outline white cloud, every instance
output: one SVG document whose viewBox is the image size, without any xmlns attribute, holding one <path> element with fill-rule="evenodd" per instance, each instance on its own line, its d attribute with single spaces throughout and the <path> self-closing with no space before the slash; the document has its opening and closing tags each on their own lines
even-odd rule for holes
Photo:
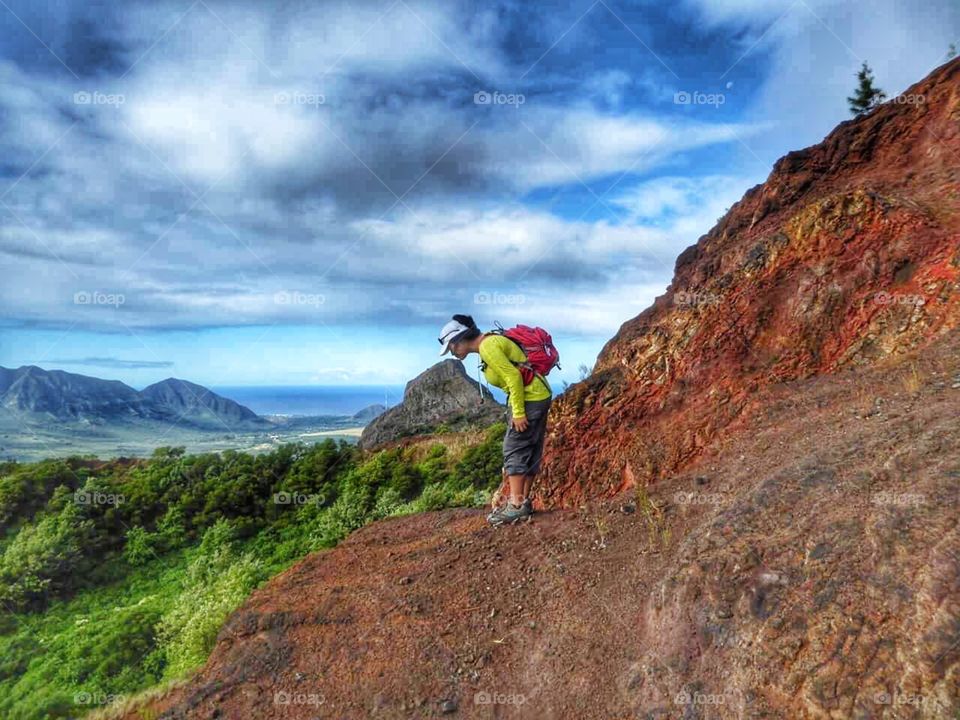
<svg viewBox="0 0 960 720">
<path fill-rule="evenodd" d="M 620 193 L 612 202 L 625 209 L 633 222 L 648 222 L 658 227 L 667 222 L 675 232 L 685 236 L 698 230 L 704 232 L 736 202 L 740 200 L 747 189 L 764 178 L 754 177 L 723 175 L 711 175 L 700 177 L 666 176 L 641 183 Z"/>
<path fill-rule="evenodd" d="M 629 115 L 605 115 L 587 108 L 575 109 L 545 108 L 526 115 L 519 111 L 516 118 L 508 117 L 488 143 L 490 153 L 486 169 L 525 190 L 537 187 L 584 182 L 615 174 L 647 171 L 679 153 L 750 136 L 758 129 L 749 124 L 692 122 L 681 120 L 662 120 L 651 116 Z"/>
</svg>

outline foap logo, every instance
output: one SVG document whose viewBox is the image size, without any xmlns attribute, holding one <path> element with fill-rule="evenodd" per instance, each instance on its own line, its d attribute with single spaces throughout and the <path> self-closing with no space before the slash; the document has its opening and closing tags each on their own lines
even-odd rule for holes
<svg viewBox="0 0 960 720">
<path fill-rule="evenodd" d="M 704 105 L 713 106 L 717 108 L 725 103 L 725 93 L 705 93 L 698 91 L 679 91 L 674 93 L 673 103 L 677 105 Z"/>
<path fill-rule="evenodd" d="M 690 692 L 686 690 L 681 690 L 674 698 L 674 703 L 678 705 L 719 705 L 724 703 L 724 696 L 719 694 L 713 694 L 697 692 Z"/>
<path fill-rule="evenodd" d="M 874 695 L 874 703 L 882 705 L 896 705 L 903 706 L 907 705 L 915 707 L 919 707 L 927 703 L 929 698 L 919 694 L 905 693 L 895 693 L 879 692 Z"/>
<path fill-rule="evenodd" d="M 479 174 L 496 175 L 515 175 L 521 170 L 519 161 L 513 160 L 497 161 L 495 160 L 485 160 L 480 162 L 474 161 L 458 161 L 456 166 L 458 174 L 471 176 Z"/>
<path fill-rule="evenodd" d="M 495 292 L 482 292 L 474 294 L 474 303 L 481 305 L 523 305 L 526 301 L 526 297 L 522 294 L 510 294 Z"/>
<path fill-rule="evenodd" d="M 892 101 L 894 104 L 903 105 L 923 105 L 926 101 L 925 95 L 920 94 L 903 94 L 895 97 Z"/>
<path fill-rule="evenodd" d="M 100 505 L 119 506 L 125 502 L 123 494 L 105 493 L 99 491 L 77 490 L 74 494 L 74 502 L 78 505 L 89 506 Z"/>
<path fill-rule="evenodd" d="M 474 705 L 491 705 L 495 704 L 520 706 L 527 702 L 526 696 L 518 693 L 506 693 L 498 692 L 480 691 L 474 694 Z"/>
<path fill-rule="evenodd" d="M 318 107 L 326 102 L 324 94 L 298 91 L 285 92 L 279 92 L 274 95 L 274 104 L 279 105 L 306 106 L 311 106 Z"/>
<path fill-rule="evenodd" d="M 125 96 L 122 94 L 110 94 L 97 91 L 92 92 L 84 91 L 79 91 L 73 94 L 73 102 L 77 105 L 106 105 L 119 106 L 125 103 Z"/>
<path fill-rule="evenodd" d="M 871 498 L 872 504 L 880 506 L 919 506 L 925 504 L 926 498 L 924 494 L 907 492 L 903 493 L 898 493 L 883 491 L 873 495 Z"/>
<path fill-rule="evenodd" d="M 91 291 L 79 291 L 74 293 L 73 300 L 75 305 L 111 306 L 117 308 L 125 303 L 125 296 L 120 293 L 107 293 L 97 290 Z"/>
<path fill-rule="evenodd" d="M 474 104 L 479 105 L 502 105 L 513 106 L 517 108 L 525 103 L 525 95 L 518 93 L 503 93 L 496 91 L 490 92 L 483 90 L 474 93 Z"/>
<path fill-rule="evenodd" d="M 673 494 L 673 499 L 675 504 L 680 505 L 712 505 L 717 506 L 723 503 L 724 497 L 720 492 L 703 493 L 679 491 Z"/>
<path fill-rule="evenodd" d="M 278 492 L 273 495 L 273 502 L 278 505 L 294 505 L 298 506 L 310 504 L 322 505 L 325 499 L 323 494 L 311 494 L 309 495 L 297 492 Z"/>
<path fill-rule="evenodd" d="M 905 294 L 891 293 L 883 291 L 874 294 L 873 299 L 874 303 L 881 305 L 903 305 L 919 307 L 923 306 L 926 302 L 923 296 L 912 294 Z"/>
<path fill-rule="evenodd" d="M 673 294 L 673 303 L 678 306 L 685 307 L 701 307 L 719 305 L 721 301 L 721 297 L 717 294 L 705 291 L 700 291 L 678 290 Z"/>
<path fill-rule="evenodd" d="M 321 305 L 325 304 L 325 296 L 321 294 L 311 293 L 305 293 L 297 291 L 279 291 L 274 296 L 274 302 L 279 305 L 295 305 L 319 307 Z"/>
<path fill-rule="evenodd" d="M 120 694 L 112 694 L 99 691 L 90 692 L 86 691 L 82 691 L 74 694 L 73 701 L 75 705 L 85 706 L 117 704 L 125 702 L 127 696 Z"/>
<path fill-rule="evenodd" d="M 318 693 L 279 691 L 274 694 L 274 704 L 286 706 L 293 705 L 316 706 L 324 704 L 325 700 L 323 695 Z"/>
</svg>

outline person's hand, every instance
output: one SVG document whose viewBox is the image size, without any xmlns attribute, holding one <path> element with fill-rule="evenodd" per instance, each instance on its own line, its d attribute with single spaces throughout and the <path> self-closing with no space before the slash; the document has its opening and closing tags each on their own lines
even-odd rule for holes
<svg viewBox="0 0 960 720">
<path fill-rule="evenodd" d="M 518 432 L 523 432 L 527 430 L 529 426 L 526 416 L 517 418 L 513 418 L 512 421 L 513 428 Z"/>
</svg>

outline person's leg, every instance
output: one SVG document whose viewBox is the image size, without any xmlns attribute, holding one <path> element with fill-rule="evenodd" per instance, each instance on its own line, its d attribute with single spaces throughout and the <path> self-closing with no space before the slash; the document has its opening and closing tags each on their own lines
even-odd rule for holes
<svg viewBox="0 0 960 720">
<path fill-rule="evenodd" d="M 491 504 L 492 510 L 496 510 L 509 500 L 510 493 L 508 477 L 505 466 L 501 473 L 501 482 L 499 487 L 493 495 L 491 499 Z"/>
<path fill-rule="evenodd" d="M 532 486 L 533 481 L 537 473 L 537 470 L 535 470 L 523 476 L 524 477 L 522 495 L 523 499 L 526 499 L 530 497 Z"/>
<path fill-rule="evenodd" d="M 525 472 L 528 468 L 527 457 L 529 453 L 530 437 L 529 429 L 523 432 L 517 432 L 512 426 L 508 409 L 508 425 L 503 444 L 504 463 L 503 470 L 505 490 L 502 505 L 494 510 L 487 518 L 494 526 L 506 522 L 514 522 L 521 518 L 525 510 L 522 506 L 523 502 L 523 488 L 525 477 Z"/>
<path fill-rule="evenodd" d="M 510 496 L 509 503 L 505 504 L 499 513 L 494 511 L 488 519 L 495 524 L 508 520 L 512 522 L 514 518 L 529 516 L 529 509 L 522 506 L 524 499 L 531 488 L 532 478 L 539 466 L 538 444 L 542 447 L 542 433 L 545 421 L 544 414 L 550 404 L 542 401 L 528 401 L 526 405 L 528 424 L 528 429 L 520 433 L 513 429 L 508 412 L 508 427 L 503 441 L 504 464 Z"/>
<path fill-rule="evenodd" d="M 525 496 L 524 493 L 524 484 L 526 476 L 522 474 L 508 475 L 508 479 L 510 487 L 510 501 L 513 505 L 517 506 L 521 505 Z"/>
<path fill-rule="evenodd" d="M 545 439 L 547 418 L 552 401 L 552 397 L 545 402 L 538 402 L 539 410 L 536 414 L 533 430 L 537 437 L 530 460 L 530 469 L 524 477 L 523 498 L 532 500 L 532 484 L 540 469 Z"/>
</svg>

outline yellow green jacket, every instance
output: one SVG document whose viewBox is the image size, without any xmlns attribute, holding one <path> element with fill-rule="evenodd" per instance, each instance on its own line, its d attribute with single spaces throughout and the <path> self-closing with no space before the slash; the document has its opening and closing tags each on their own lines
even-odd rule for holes
<svg viewBox="0 0 960 720">
<path fill-rule="evenodd" d="M 479 345 L 479 354 L 483 362 L 483 372 L 487 382 L 507 392 L 512 418 L 525 417 L 525 401 L 542 400 L 551 397 L 552 391 L 545 379 L 537 375 L 529 385 L 524 386 L 521 374 L 515 363 L 526 361 L 526 356 L 519 346 L 507 337 L 493 334 L 486 336 Z"/>
</svg>

